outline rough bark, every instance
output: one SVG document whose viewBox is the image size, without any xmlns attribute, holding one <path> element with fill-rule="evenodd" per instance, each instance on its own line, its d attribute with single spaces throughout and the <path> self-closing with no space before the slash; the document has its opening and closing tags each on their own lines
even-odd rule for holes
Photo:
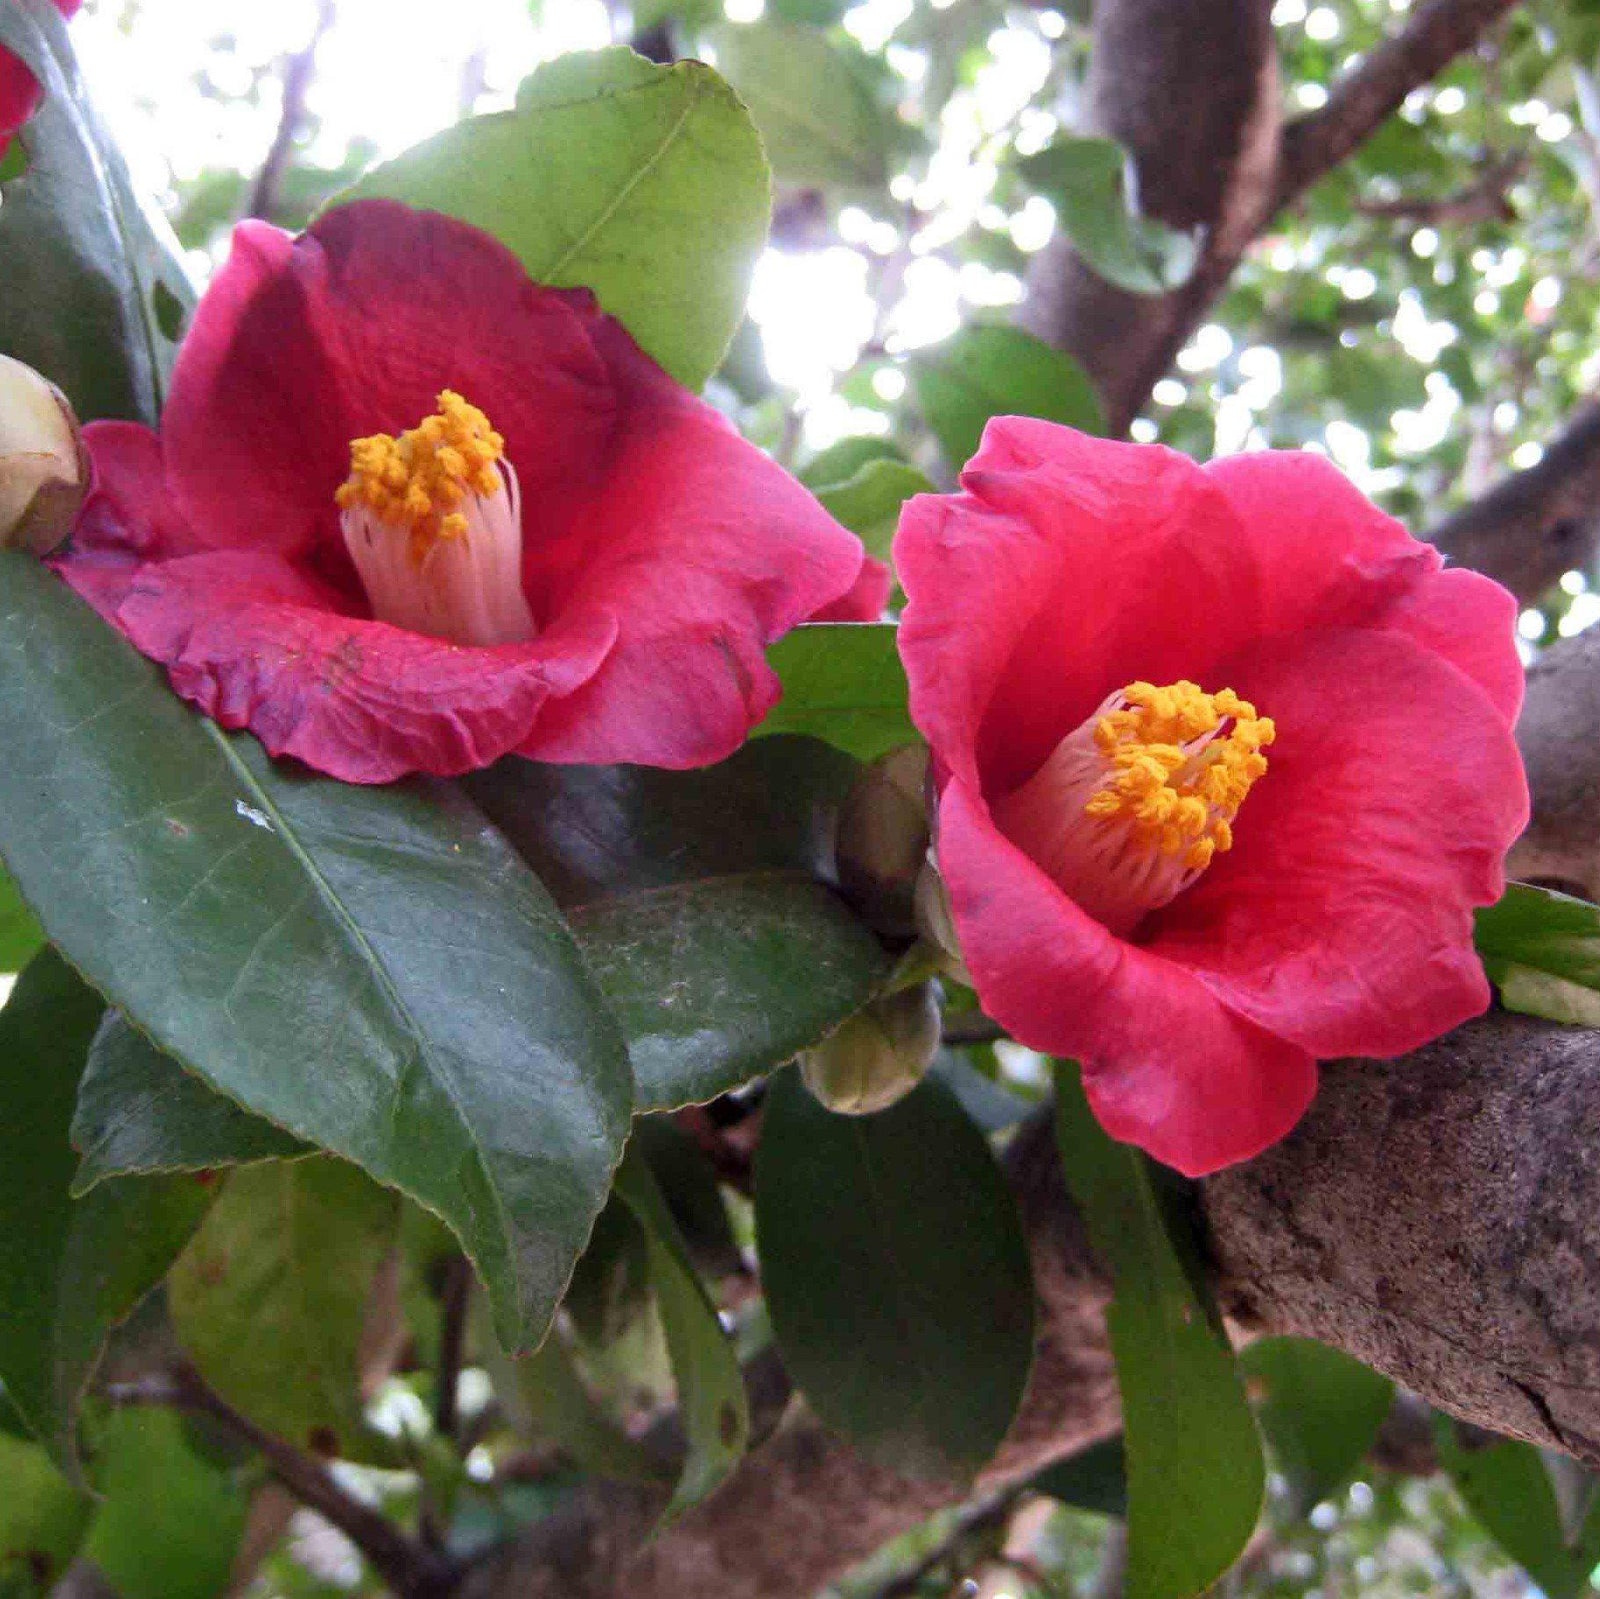
<svg viewBox="0 0 1600 1599">
<path fill-rule="evenodd" d="M 1410 93 L 1474 43 L 1517 0 L 1423 0 L 1400 31 L 1344 75 L 1321 111 L 1283 124 L 1268 0 L 1105 0 L 1097 6 L 1088 95 L 1091 127 L 1119 140 L 1134 157 L 1143 212 L 1175 227 L 1205 230 L 1199 261 L 1190 281 L 1165 297 L 1133 296 L 1105 282 L 1085 266 L 1062 237 L 1037 259 L 1021 315 L 1024 327 L 1081 360 L 1099 388 L 1112 431 L 1122 433 L 1227 282 L 1246 249 L 1277 215 L 1376 131 Z"/>
<path fill-rule="evenodd" d="M 1600 627 L 1550 647 L 1530 670 L 1527 700 L 1516 731 L 1527 771 L 1532 801 L 1532 822 L 1507 861 L 1512 875 L 1600 901 Z"/>
<path fill-rule="evenodd" d="M 1509 475 L 1488 492 L 1442 522 L 1429 534 L 1433 542 L 1455 560 L 1495 578 L 1527 605 L 1536 601 L 1568 570 L 1589 568 L 1600 551 L 1600 405 L 1599 401 L 1581 409 L 1533 467 Z"/>
</svg>

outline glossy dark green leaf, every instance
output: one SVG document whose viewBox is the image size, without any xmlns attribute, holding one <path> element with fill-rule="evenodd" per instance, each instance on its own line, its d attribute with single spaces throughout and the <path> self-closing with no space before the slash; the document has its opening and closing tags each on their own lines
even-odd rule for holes
<svg viewBox="0 0 1600 1599">
<path fill-rule="evenodd" d="M 18 0 L 0 7 L 0 45 L 23 60 L 43 87 L 42 105 L 17 136 L 27 164 L 22 174 L 6 185 L 0 215 L 0 350 L 30 364 L 63 388 L 82 417 L 155 420 L 176 344 L 163 332 L 155 298 L 158 291 L 184 311 L 194 300 L 167 226 L 138 198 L 119 152 L 101 126 L 79 79 L 65 23 L 51 0 Z"/>
<path fill-rule="evenodd" d="M 763 1278 L 777 1343 L 789 1372 L 817 1414 L 870 1458 L 911 1476 L 964 1477 L 975 1473 L 996 1451 L 1020 1400 L 1032 1354 L 1033 1302 L 1029 1262 L 1013 1203 L 984 1137 L 942 1083 L 929 1078 L 889 1110 L 863 1118 L 834 1115 L 816 1102 L 793 1070 L 778 1075 L 769 1087 L 756 1170 L 756 1219 Z"/>
<path fill-rule="evenodd" d="M 80 1072 L 103 1009 L 101 999 L 52 950 L 45 950 L 24 971 L 0 1017 L 0 1350 L 0 1381 L 31 1429 L 68 1473 L 77 1472 L 75 1439 L 77 1408 L 110 1332 L 162 1278 L 198 1224 L 211 1198 L 191 1177 L 117 1178 L 80 1201 L 68 1197 L 76 1160 L 67 1138 Z"/>
<path fill-rule="evenodd" d="M 784 182 L 814 187 L 852 190 L 880 189 L 887 184 L 892 140 L 890 124 L 848 41 L 840 42 L 815 26 L 764 18 L 752 24 L 720 26 L 711 33 L 718 66 L 753 115 L 775 176 Z"/>
<path fill-rule="evenodd" d="M 1225 1573 L 1245 1548 L 1260 1515 L 1265 1479 L 1261 1445 L 1236 1364 L 1212 1307 L 1199 1299 L 1150 1164 L 1137 1149 L 1111 1141 L 1092 1116 L 1075 1066 L 1057 1067 L 1058 1139 L 1066 1182 L 1086 1221 L 1092 1245 L 1114 1274 L 1114 1299 L 1107 1317 L 1122 1397 L 1127 1471 L 1129 1552 L 1127 1591 L 1131 1599 L 1194 1599 Z"/>
<path fill-rule="evenodd" d="M 0 554 L 0 741 L 10 754 L 0 773 L 0 853 L 54 941 L 160 1048 L 230 1099 L 300 1138 L 343 1155 L 440 1214 L 455 1229 L 484 1276 L 504 1339 L 514 1349 L 540 1338 L 604 1197 L 628 1124 L 632 1095 L 624 1046 L 554 905 L 514 853 L 452 785 L 416 783 L 364 790 L 272 764 L 249 737 L 228 737 L 181 705 L 163 678 L 35 560 Z"/>
<path fill-rule="evenodd" d="M 233 1406 L 269 1431 L 318 1453 L 352 1453 L 364 1432 L 360 1386 L 360 1353 L 374 1279 L 397 1238 L 400 1199 L 348 1163 L 326 1158 L 253 1165 L 231 1172 L 216 1204 L 168 1279 L 168 1300 L 177 1336 L 203 1378 Z"/>
<path fill-rule="evenodd" d="M 1478 1522 L 1512 1559 L 1522 1565 L 1549 1599 L 1573 1599 L 1589 1590 L 1589 1575 L 1600 1563 L 1600 1503 L 1593 1502 L 1576 1536 L 1569 1541 L 1552 1481 L 1538 1450 L 1525 1442 L 1479 1434 L 1464 1435 L 1455 1421 L 1436 1414 L 1433 1427 L 1440 1461 Z"/>
<path fill-rule="evenodd" d="M 223 1599 L 246 1526 L 250 1496 L 227 1468 L 206 1457 L 191 1444 L 183 1416 L 171 1411 L 143 1409 L 120 1412 L 107 1418 L 96 1449 L 95 1487 L 102 1496 L 83 1553 L 122 1599 Z"/>
<path fill-rule="evenodd" d="M 874 994 L 891 964 L 876 940 L 820 877 L 829 864 L 832 819 L 854 771 L 853 762 L 808 740 L 759 740 L 717 767 L 682 774 L 634 767 L 546 767 L 512 759 L 468 780 L 469 791 L 523 854 L 562 905 L 592 971 L 629 1040 L 639 1109 L 662 1109 L 713 1098 L 815 1043 Z"/>
<path fill-rule="evenodd" d="M 783 682 L 783 698 L 756 730 L 757 737 L 783 733 L 806 735 L 829 743 L 864 762 L 920 738 L 909 714 L 907 680 L 897 647 L 897 629 L 894 623 L 825 623 L 797 627 L 769 649 L 768 660 Z"/>
<path fill-rule="evenodd" d="M 43 933 L 36 920 L 23 902 L 10 878 L 0 870 L 0 973 L 14 973 L 23 969 L 44 943 Z"/>
<path fill-rule="evenodd" d="M 1476 912 L 1475 942 L 1486 971 L 1508 1009 L 1579 1025 L 1600 1026 L 1600 907 L 1584 900 L 1524 883 L 1510 883 L 1500 901 Z"/>
<path fill-rule="evenodd" d="M 1290 1486 L 1297 1513 L 1305 1514 L 1340 1487 L 1368 1454 L 1394 1401 L 1394 1382 L 1342 1352 L 1307 1338 L 1277 1337 L 1258 1340 L 1242 1352 L 1240 1362 L 1250 1394 L 1256 1400 L 1258 1420 L 1278 1468 Z"/>
<path fill-rule="evenodd" d="M 881 457 L 864 462 L 848 479 L 816 488 L 817 497 L 833 517 L 858 536 L 871 554 L 881 559 L 888 559 L 904 501 L 915 495 L 935 492 L 935 486 L 923 473 L 901 461 Z"/>
<path fill-rule="evenodd" d="M 45 1599 L 74 1558 L 91 1521 L 92 1500 L 62 1476 L 43 1447 L 0 1431 L 0 1595 L 7 1599 Z"/>
<path fill-rule="evenodd" d="M 631 1145 L 617 1176 L 617 1193 L 641 1225 L 648 1241 L 652 1281 L 672 1363 L 687 1451 L 679 1480 L 664 1516 L 669 1520 L 703 1500 L 738 1465 L 748 1443 L 750 1422 L 747 1397 L 736 1354 L 694 1269 L 676 1224 L 641 1153 Z"/>
<path fill-rule="evenodd" d="M 1002 325 L 965 327 L 941 344 L 917 353 L 909 362 L 912 389 L 918 406 L 951 469 L 960 469 L 978 449 L 985 424 L 996 415 L 1022 415 L 1062 423 L 1090 433 L 1104 432 L 1104 417 L 1093 388 L 1082 368 L 1070 357 L 1020 329 Z"/>
<path fill-rule="evenodd" d="M 1104 279 L 1133 293 L 1160 294 L 1181 286 L 1191 273 L 1199 254 L 1196 238 L 1139 215 L 1129 188 L 1129 159 L 1120 145 L 1107 138 L 1068 136 L 1023 159 L 1018 166 L 1026 182 L 1049 197 L 1055 204 L 1059 225 L 1083 259 Z"/>
<path fill-rule="evenodd" d="M 1126 1515 L 1127 1501 L 1126 1461 L 1122 1436 L 1116 1436 L 1095 1444 L 1037 1474 L 1030 1482 L 1030 1488 L 1075 1508 L 1120 1517 Z"/>
<path fill-rule="evenodd" d="M 312 1147 L 223 1097 L 154 1046 L 118 1012 L 106 1015 L 90 1048 L 71 1129 L 72 1144 L 82 1157 L 73 1192 L 84 1193 L 105 1177 L 120 1174 L 185 1171 L 195 1172 L 270 1159 L 287 1159 L 312 1152 Z"/>
<path fill-rule="evenodd" d="M 523 85 L 514 111 L 465 120 L 370 173 L 342 198 L 387 196 L 460 218 L 500 237 L 540 284 L 590 287 L 647 352 L 679 380 L 696 389 L 717 369 L 743 314 L 750 271 L 767 238 L 771 180 L 755 125 L 730 88 L 707 65 L 691 60 L 663 68 L 621 48 L 564 56 L 542 67 Z"/>
</svg>

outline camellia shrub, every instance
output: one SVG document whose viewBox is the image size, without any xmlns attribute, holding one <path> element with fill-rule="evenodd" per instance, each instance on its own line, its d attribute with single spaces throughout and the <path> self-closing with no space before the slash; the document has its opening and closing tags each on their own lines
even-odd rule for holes
<svg viewBox="0 0 1600 1599">
<path fill-rule="evenodd" d="M 1531 805 L 1518 739 L 1527 594 L 1443 558 L 1318 452 L 1255 448 L 1202 463 L 1137 429 L 1108 344 L 984 319 L 930 355 L 875 338 L 862 358 L 914 407 L 907 420 L 812 449 L 750 371 L 746 294 L 773 215 L 832 218 L 933 149 L 893 104 L 887 65 L 822 6 L 735 26 L 670 7 L 623 45 L 548 61 L 498 110 L 331 185 L 304 216 L 239 220 L 205 288 L 138 192 L 77 75 L 67 5 L 0 0 L 0 966 L 17 977 L 0 1015 L 0 1594 L 313 1594 L 655 1596 L 1068 1592 L 1072 1549 L 1090 1548 L 1100 1592 L 1175 1599 L 1265 1576 L 1371 1454 L 1418 1452 L 1549 1594 L 1578 1593 L 1600 1552 L 1579 1381 L 1488 1335 L 1475 1382 L 1425 1341 L 1430 1293 L 1580 1304 L 1592 1289 L 1592 1146 L 1568 1196 L 1503 1142 L 1577 1080 L 1547 1065 L 1524 1103 L 1461 1042 L 1514 1026 L 1593 1077 L 1600 910 L 1506 873 Z M 1117 295 L 1132 339 L 1220 291 L 1240 252 L 1219 220 L 1142 212 L 1127 153 L 1093 129 L 1016 158 L 1053 199 L 1078 280 Z M 1438 1237 L 1441 1267 L 1363 1278 L 1336 1185 L 1362 1158 L 1425 1185 L 1419 1147 L 1484 1179 L 1456 1218 L 1396 1211 L 1385 1248 Z M 1018 22 L 1107 50 L 1099 17 Z M 1443 58 L 1404 54 L 1425 83 L 1478 35 L 1458 16 Z M 1585 1338 L 1545 1307 L 1542 1334 L 1579 1368 Z"/>
</svg>

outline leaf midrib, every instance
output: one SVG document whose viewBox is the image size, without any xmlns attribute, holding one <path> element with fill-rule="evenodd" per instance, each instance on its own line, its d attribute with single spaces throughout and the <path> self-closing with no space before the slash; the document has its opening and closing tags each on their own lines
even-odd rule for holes
<svg viewBox="0 0 1600 1599">
<path fill-rule="evenodd" d="M 401 1059 L 395 1090 L 416 1063 L 437 1061 L 425 1032 L 399 989 L 385 961 L 304 845 L 269 791 L 257 779 L 219 728 L 207 718 L 199 718 L 201 726 L 222 754 L 231 771 L 272 822 L 274 831 L 309 879 L 315 892 L 344 930 L 407 1031 L 414 1050 L 409 1059 Z M 515 1259 L 515 1243 L 504 1203 L 476 1130 L 460 1103 L 453 1083 L 436 1068 L 431 1074 L 467 1138 L 480 1175 L 489 1195 L 507 1259 Z M 289 1128 L 300 1136 L 313 1137 L 311 1133 Z"/>
</svg>

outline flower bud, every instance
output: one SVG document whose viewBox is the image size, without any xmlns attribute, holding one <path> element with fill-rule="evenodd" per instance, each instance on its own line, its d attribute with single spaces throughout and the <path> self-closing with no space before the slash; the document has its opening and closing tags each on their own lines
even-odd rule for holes
<svg viewBox="0 0 1600 1599">
<path fill-rule="evenodd" d="M 908 937 L 915 931 L 915 883 L 928 844 L 929 830 L 925 795 L 928 757 L 926 748 L 917 744 L 896 750 L 869 764 L 851 790 L 841 808 L 837 845 L 838 872 L 841 890 L 877 932 L 890 937 Z"/>
<path fill-rule="evenodd" d="M 915 898 L 916 929 L 920 938 L 939 955 L 943 969 L 949 976 L 969 987 L 973 985 L 962 954 L 945 884 L 938 868 L 935 852 L 930 849 L 926 854 L 916 883 Z"/>
<path fill-rule="evenodd" d="M 73 527 L 89 481 L 88 458 L 82 446 L 77 420 L 66 397 L 36 371 L 13 359 L 0 354 L 0 547 L 26 548 L 45 556 L 65 541 Z"/>
<path fill-rule="evenodd" d="M 926 1073 L 938 1050 L 941 1034 L 938 997 L 933 983 L 924 982 L 878 998 L 848 1020 L 818 1046 L 800 1054 L 801 1075 L 812 1094 L 830 1110 L 849 1115 L 866 1115 L 888 1108 L 913 1089 Z"/>
</svg>

